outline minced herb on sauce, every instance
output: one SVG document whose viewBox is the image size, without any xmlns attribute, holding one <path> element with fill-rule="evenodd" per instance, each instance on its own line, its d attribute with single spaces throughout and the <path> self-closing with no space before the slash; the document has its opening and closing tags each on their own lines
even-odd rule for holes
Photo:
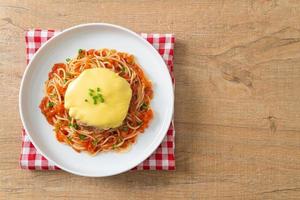
<svg viewBox="0 0 300 200">
<path fill-rule="evenodd" d="M 141 106 L 142 111 L 143 110 L 147 110 L 148 109 L 148 105 L 144 102 Z"/>
<path fill-rule="evenodd" d="M 73 129 L 78 129 L 79 127 L 76 123 L 72 123 L 74 124 L 70 123 L 69 126 L 75 128 Z"/>
<path fill-rule="evenodd" d="M 55 105 L 54 102 L 49 101 L 47 105 L 47 107 L 51 108 Z"/>
<path fill-rule="evenodd" d="M 98 143 L 98 139 L 96 139 L 92 141 L 92 143 L 95 147 Z"/>
<path fill-rule="evenodd" d="M 84 140 L 87 136 L 81 134 L 77 135 L 79 136 L 80 140 Z"/>
</svg>

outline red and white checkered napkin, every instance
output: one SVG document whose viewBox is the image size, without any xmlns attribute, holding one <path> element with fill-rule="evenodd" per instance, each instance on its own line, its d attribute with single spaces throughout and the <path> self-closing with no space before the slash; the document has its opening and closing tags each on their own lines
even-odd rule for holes
<svg viewBox="0 0 300 200">
<path fill-rule="evenodd" d="M 175 170 L 175 165 L 174 150 L 175 146 L 174 142 L 175 136 L 174 124 L 172 120 L 166 136 L 163 141 L 153 154 L 143 162 L 134 168 L 134 170 Z M 41 170 L 54 170 L 59 168 L 55 166 L 52 162 L 43 157 L 34 147 L 24 129 L 23 128 L 22 141 L 22 149 L 20 159 L 20 165 L 22 169 Z M 167 64 L 174 85 L 173 66 L 174 45 L 175 39 L 172 34 L 150 34 L 142 33 L 141 36 L 154 46 L 154 47 L 159 53 Z M 44 30 L 37 29 L 26 32 L 26 57 L 27 63 L 31 60 L 34 54 L 41 46 L 44 43 L 59 32 L 54 30 Z"/>
</svg>

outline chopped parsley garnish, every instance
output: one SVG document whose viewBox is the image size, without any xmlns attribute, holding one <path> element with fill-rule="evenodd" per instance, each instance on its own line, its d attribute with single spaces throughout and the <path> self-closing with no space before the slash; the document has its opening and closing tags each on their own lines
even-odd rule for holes
<svg viewBox="0 0 300 200">
<path fill-rule="evenodd" d="M 67 62 L 71 61 L 71 59 L 69 58 L 67 58 L 66 61 Z"/>
<path fill-rule="evenodd" d="M 115 144 L 113 144 L 112 149 L 116 149 L 117 147 L 117 145 Z"/>
<path fill-rule="evenodd" d="M 141 106 L 141 109 L 144 110 L 148 109 L 148 105 L 144 102 Z"/>
<path fill-rule="evenodd" d="M 88 89 L 89 93 L 89 95 L 93 100 L 93 104 L 95 104 L 95 105 L 99 103 L 103 103 L 104 101 L 103 95 L 100 93 L 100 88 L 98 87 L 97 87 L 95 92 L 95 90 L 90 88 Z M 86 100 L 85 98 L 85 102 L 88 102 L 87 98 Z"/>
<path fill-rule="evenodd" d="M 76 130 L 77 129 L 80 127 L 75 123 L 74 122 L 73 126 Z"/>
<path fill-rule="evenodd" d="M 78 129 L 79 127 L 76 123 L 72 123 L 74 124 L 70 123 L 69 126 L 75 128 L 73 129 Z"/>
<path fill-rule="evenodd" d="M 99 95 L 97 96 L 100 102 L 103 103 L 104 101 L 104 99 L 102 95 L 101 94 L 97 94 Z"/>
<path fill-rule="evenodd" d="M 122 66 L 121 71 L 124 73 L 126 69 L 124 66 Z"/>
<path fill-rule="evenodd" d="M 80 49 L 79 48 L 78 53 L 82 53 L 82 51 L 84 50 Z"/>
<path fill-rule="evenodd" d="M 81 134 L 77 135 L 79 136 L 80 140 L 84 140 L 87 136 Z"/>
<path fill-rule="evenodd" d="M 139 125 L 142 125 L 143 123 L 144 122 L 140 121 L 136 123 Z"/>
<path fill-rule="evenodd" d="M 95 147 L 98 143 L 98 139 L 96 139 L 92 141 L 92 143 Z"/>
<path fill-rule="evenodd" d="M 123 66 L 121 66 L 121 69 L 120 74 L 123 75 L 125 74 L 126 68 Z"/>
<path fill-rule="evenodd" d="M 53 102 L 49 101 L 47 105 L 47 107 L 52 108 L 55 104 Z"/>
</svg>

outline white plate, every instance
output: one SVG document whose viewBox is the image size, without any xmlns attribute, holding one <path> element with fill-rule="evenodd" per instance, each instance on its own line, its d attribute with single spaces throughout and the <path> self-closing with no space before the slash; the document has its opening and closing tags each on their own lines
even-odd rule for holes
<svg viewBox="0 0 300 200">
<path fill-rule="evenodd" d="M 34 145 L 48 160 L 52 161 L 59 167 L 64 170 L 78 175 L 98 177 L 114 175 L 131 169 L 146 159 L 158 146 L 162 141 L 167 131 L 172 117 L 173 111 L 174 96 L 171 79 L 166 65 L 161 57 L 155 49 L 145 40 L 137 34 L 125 28 L 115 25 L 100 23 L 94 24 L 86 24 L 73 27 L 66 30 L 55 36 L 39 49 L 29 64 L 26 70 L 21 84 L 19 100 L 20 114 L 25 129 Z M 44 83 L 47 79 L 47 76 L 54 63 L 62 62 L 69 57 L 74 57 L 80 48 L 87 49 L 111 48 L 133 54 L 135 56 L 149 78 L 153 82 L 154 96 L 151 105 L 154 111 L 154 117 L 146 131 L 138 137 L 137 141 L 128 152 L 122 153 L 106 152 L 108 153 L 101 153 L 94 157 L 92 157 L 85 153 L 77 153 L 70 147 L 57 141 L 53 132 L 53 127 L 49 125 L 38 107 L 41 100 L 44 95 L 43 91 Z"/>
</svg>

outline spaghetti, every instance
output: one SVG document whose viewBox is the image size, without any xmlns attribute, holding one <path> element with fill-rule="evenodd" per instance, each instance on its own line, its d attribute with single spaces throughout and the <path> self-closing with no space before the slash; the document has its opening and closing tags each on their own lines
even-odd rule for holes
<svg viewBox="0 0 300 200">
<path fill-rule="evenodd" d="M 94 155 L 101 151 L 120 150 L 125 149 L 136 141 L 138 135 L 143 132 L 148 126 L 150 121 L 153 117 L 153 112 L 150 106 L 150 102 L 153 96 L 152 84 L 145 76 L 142 70 L 136 62 L 133 55 L 126 53 L 110 49 L 103 49 L 97 50 L 91 49 L 87 51 L 80 49 L 76 58 L 72 59 L 67 59 L 65 63 L 58 63 L 54 65 L 51 71 L 48 75 L 48 79 L 45 83 L 45 95 L 41 102 L 39 107 L 46 118 L 49 124 L 53 125 L 57 140 L 70 146 L 78 152 L 85 151 Z M 106 68 L 111 70 L 126 80 L 130 85 L 132 92 L 132 96 L 127 114 L 122 125 L 116 128 L 104 129 L 84 125 L 69 115 L 67 110 L 64 105 L 64 95 L 69 84 L 75 79 L 85 70 L 93 68 Z"/>
</svg>

